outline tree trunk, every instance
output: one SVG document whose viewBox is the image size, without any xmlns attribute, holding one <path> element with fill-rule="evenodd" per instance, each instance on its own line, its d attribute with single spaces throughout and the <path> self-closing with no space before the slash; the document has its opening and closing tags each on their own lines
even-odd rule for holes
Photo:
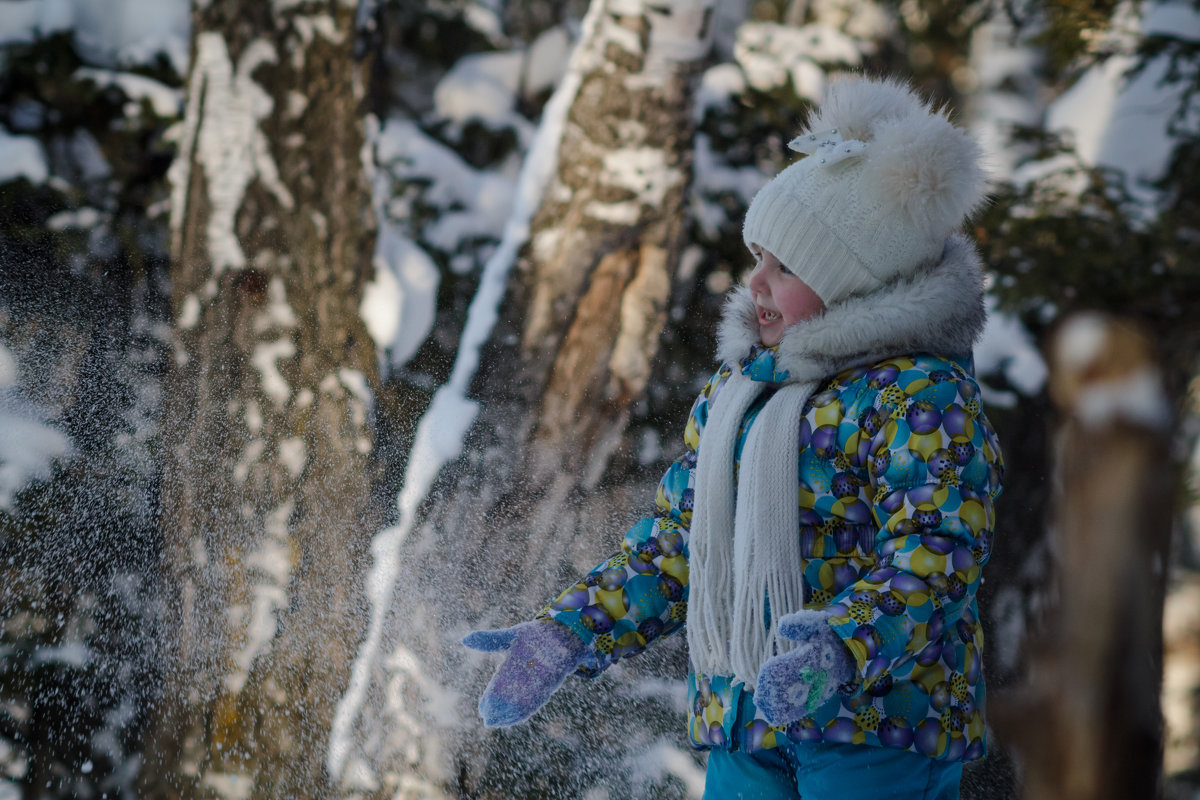
<svg viewBox="0 0 1200 800">
<path fill-rule="evenodd" d="M 392 600 L 387 657 L 372 670 L 379 701 L 357 721 L 359 753 L 372 764 L 381 798 L 404 786 L 416 796 L 522 797 L 584 795 L 599 765 L 587 764 L 585 719 L 567 721 L 583 737 L 571 753 L 559 738 L 522 726 L 517 747 L 482 729 L 473 706 L 495 659 L 470 658 L 456 640 L 470 628 L 509 625 L 532 616 L 565 579 L 618 547 L 626 524 L 653 507 L 653 484 L 638 483 L 634 504 L 606 480 L 606 471 L 620 448 L 633 407 L 645 397 L 684 239 L 692 134 L 693 88 L 710 50 L 712 0 L 618 3 L 594 0 L 573 63 L 585 67 L 557 151 L 557 170 L 535 216 L 471 391 L 481 406 L 461 459 L 443 472 L 424 508 L 425 516 L 404 542 L 400 562 L 405 565 Z M 645 722 L 631 705 L 615 723 L 633 730 Z M 579 714 L 581 709 L 556 698 L 558 714 Z M 668 724 L 676 741 L 683 724 L 680 716 Z"/>
<path fill-rule="evenodd" d="M 364 67 L 351 60 L 354 7 L 344 2 L 261 3 L 248 0 L 211 0 L 193 11 L 193 57 L 181 149 L 172 170 L 172 215 L 174 350 L 163 429 L 166 447 L 162 502 L 168 632 L 164 689 L 144 777 L 145 794 L 160 797 L 316 797 L 325 794 L 324 753 L 334 707 L 348 680 L 352 654 L 362 631 L 361 596 L 365 549 L 379 521 L 371 501 L 373 469 L 372 389 L 377 383 L 376 352 L 358 313 L 364 283 L 370 276 L 374 231 L 363 164 Z"/>
<path fill-rule="evenodd" d="M 1128 324 L 1092 313 L 1067 318 L 1052 343 L 1051 392 L 1063 416 L 1056 449 L 1058 486 L 1055 544 L 1058 598 L 1048 616 L 1047 628 L 1031 648 L 1030 680 L 1024 689 L 1002 694 L 994 722 L 1022 757 L 1025 800 L 1094 800 L 1161 797 L 1161 721 L 1160 703 L 1163 600 L 1175 482 L 1168 445 L 1169 407 L 1149 340 Z"/>
</svg>

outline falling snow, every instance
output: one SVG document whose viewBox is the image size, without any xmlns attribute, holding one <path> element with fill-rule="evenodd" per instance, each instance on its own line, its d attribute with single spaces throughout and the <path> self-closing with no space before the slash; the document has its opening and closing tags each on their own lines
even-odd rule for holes
<svg viewBox="0 0 1200 800">
<path fill-rule="evenodd" d="M 330 740 L 327 763 L 330 774 L 340 778 L 351 747 L 350 732 L 365 699 L 369 674 L 378 653 L 392 590 L 400 570 L 399 549 L 415 525 L 417 511 L 442 466 L 461 451 L 463 439 L 476 413 L 476 404 L 466 396 L 479 363 L 480 350 L 495 325 L 506 279 L 519 249 L 528 240 L 531 217 L 556 168 L 557 148 L 569 108 L 582 78 L 579 64 L 573 63 L 543 110 L 543 117 L 518 180 L 514 206 L 499 246 L 485 267 L 479 290 L 472 301 L 450 380 L 436 392 L 429 409 L 420 420 L 398 502 L 400 515 L 398 524 L 379 533 L 372 543 L 373 564 L 366 583 L 371 612 L 366 639 L 358 650 L 349 687 L 337 709 Z M 585 19 L 583 36 L 586 40 L 599 15 L 594 8 Z"/>
</svg>

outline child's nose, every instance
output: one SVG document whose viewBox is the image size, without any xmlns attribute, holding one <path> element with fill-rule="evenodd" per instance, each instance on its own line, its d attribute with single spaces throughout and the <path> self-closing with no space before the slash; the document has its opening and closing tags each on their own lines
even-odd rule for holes
<svg viewBox="0 0 1200 800">
<path fill-rule="evenodd" d="M 753 271 L 750 276 L 748 283 L 749 288 L 754 295 L 765 294 L 767 289 L 765 277 L 763 277 L 764 271 L 763 266 L 760 262 Z"/>
</svg>

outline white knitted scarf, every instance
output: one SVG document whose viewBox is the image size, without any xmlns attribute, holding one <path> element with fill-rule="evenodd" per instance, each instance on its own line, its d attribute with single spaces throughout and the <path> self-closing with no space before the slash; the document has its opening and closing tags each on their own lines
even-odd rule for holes
<svg viewBox="0 0 1200 800">
<path fill-rule="evenodd" d="M 821 316 L 789 326 L 776 354 L 776 370 L 788 372 L 783 385 L 759 382 L 741 373 L 739 365 L 759 339 L 753 299 L 744 286 L 730 294 L 719 331 L 718 356 L 733 372 L 711 397 L 698 452 L 689 550 L 688 645 L 694 670 L 707 676 L 724 675 L 753 687 L 763 661 L 796 645 L 778 635 L 778 619 L 803 607 L 798 495 L 799 433 L 806 403 L 820 383 L 846 368 L 878 362 L 890 356 L 926 352 L 950 355 L 968 355 L 985 322 L 981 265 L 972 243 L 958 235 L 950 237 L 940 263 L 864 297 L 852 297 L 830 306 Z M 735 449 L 745 414 L 765 389 L 779 387 L 762 408 L 749 430 L 735 473 Z M 769 597 L 770 621 L 765 618 Z"/>
</svg>

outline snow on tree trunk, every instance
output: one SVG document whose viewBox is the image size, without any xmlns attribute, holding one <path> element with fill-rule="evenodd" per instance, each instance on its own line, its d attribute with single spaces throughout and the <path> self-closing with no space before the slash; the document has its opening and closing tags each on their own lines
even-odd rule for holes
<svg viewBox="0 0 1200 800">
<path fill-rule="evenodd" d="M 364 284 L 370 277 L 374 230 L 363 160 L 364 67 L 351 60 L 354 2 L 211 0 L 193 11 L 193 56 L 180 152 L 172 170 L 174 354 L 163 427 L 166 449 L 162 501 L 167 632 L 164 690 L 144 772 L 145 794 L 164 797 L 308 797 L 322 795 L 327 731 L 363 626 L 361 599 L 366 547 L 379 521 L 370 498 L 373 477 L 372 388 L 377 383 L 376 350 L 358 314 Z"/>
<path fill-rule="evenodd" d="M 470 391 L 480 406 L 461 458 L 439 474 L 417 524 L 401 544 L 399 579 L 392 590 L 384 652 L 369 669 L 372 701 L 361 706 L 341 777 L 345 790 L 432 797 L 457 794 L 478 797 L 566 796 L 595 777 L 596 765 L 581 765 L 586 752 L 559 759 L 545 732 L 527 724 L 512 734 L 519 746 L 483 731 L 473 706 L 495 659 L 470 656 L 456 640 L 470 628 L 508 625 L 531 617 L 586 560 L 618 548 L 625 525 L 653 504 L 652 486 L 644 486 L 635 506 L 615 500 L 605 483 L 606 470 L 619 447 L 634 405 L 645 396 L 682 247 L 692 134 L 692 99 L 695 82 L 710 52 L 712 0 L 657 2 L 595 0 L 572 63 L 581 78 L 555 153 L 530 152 L 528 159 L 557 158 L 557 170 L 534 217 Z M 644 723 L 631 705 L 617 724 L 634 730 Z M 628 787 L 636 770 L 607 776 Z M 681 715 L 668 724 L 677 743 L 683 727 Z M 556 698 L 561 713 L 578 713 Z"/>
</svg>

